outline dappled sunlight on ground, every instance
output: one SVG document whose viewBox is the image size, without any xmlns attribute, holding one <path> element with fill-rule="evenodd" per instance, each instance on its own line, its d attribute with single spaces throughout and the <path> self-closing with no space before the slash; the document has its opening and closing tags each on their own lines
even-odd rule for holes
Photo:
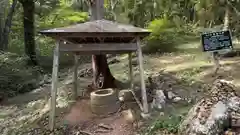
<svg viewBox="0 0 240 135">
<path fill-rule="evenodd" d="M 233 82 L 236 86 L 240 87 L 240 57 L 221 59 L 220 63 L 222 65 L 217 75 L 218 76 L 213 76 L 214 64 L 210 62 L 207 55 L 191 54 L 186 54 L 181 54 L 152 55 L 144 56 L 145 79 L 150 76 L 157 73 L 163 76 L 162 80 L 157 80 L 160 82 L 167 78 L 169 80 L 174 84 L 172 88 L 174 92 L 178 94 L 182 97 L 201 97 L 202 90 L 205 84 L 210 84 L 218 77 L 226 79 Z M 49 108 L 50 84 L 25 94 L 9 99 L 1 103 L 0 110 L 0 120 L 1 124 L 0 129 L 0 133 L 9 132 L 15 130 L 15 132 L 33 127 L 39 127 L 44 126 L 44 129 L 47 129 L 48 120 L 47 120 Z M 75 108 L 75 111 L 72 107 L 72 112 L 77 115 L 72 120 L 71 114 L 65 116 L 66 112 L 70 113 L 70 106 L 72 103 L 71 99 L 72 79 L 72 73 L 67 73 L 67 75 L 59 85 L 57 104 L 58 120 L 61 125 L 65 118 L 77 122 L 75 118 L 82 117 L 80 113 L 78 115 L 79 110 Z M 119 63 L 111 64 L 110 67 L 111 71 L 116 78 L 117 79 L 124 82 L 128 80 L 129 72 L 128 59 L 127 55 L 122 55 L 117 57 L 120 61 Z M 86 77 L 84 78 L 79 78 L 79 87 L 78 91 L 86 90 L 87 85 L 91 83 L 92 79 L 91 77 Z M 136 85 L 140 85 L 139 80 L 140 79 L 137 58 L 134 57 L 135 64 L 133 65 L 134 77 L 134 82 Z M 91 68 L 91 64 L 86 65 L 80 68 Z M 167 89 L 168 84 L 162 87 Z M 120 123 L 123 122 L 119 118 Z M 83 110 L 89 110 L 88 108 Z"/>
</svg>

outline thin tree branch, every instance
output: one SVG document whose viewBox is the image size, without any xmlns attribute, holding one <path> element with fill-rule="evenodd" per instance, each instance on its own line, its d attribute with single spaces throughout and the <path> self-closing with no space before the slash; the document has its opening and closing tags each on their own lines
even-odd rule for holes
<svg viewBox="0 0 240 135">
<path fill-rule="evenodd" d="M 230 5 L 236 13 L 239 17 L 240 16 L 240 12 L 238 11 L 236 7 L 233 6 L 231 2 L 228 1 L 230 0 L 226 0 L 228 5 Z"/>
</svg>

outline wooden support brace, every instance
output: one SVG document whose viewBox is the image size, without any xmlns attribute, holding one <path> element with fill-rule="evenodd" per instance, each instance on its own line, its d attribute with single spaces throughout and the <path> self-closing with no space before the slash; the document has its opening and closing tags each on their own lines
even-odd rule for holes
<svg viewBox="0 0 240 135">
<path fill-rule="evenodd" d="M 85 44 L 74 44 L 68 43 L 70 44 L 60 44 L 60 51 L 65 52 L 91 52 L 87 54 L 91 54 L 97 51 L 98 52 L 128 52 L 126 51 L 130 52 L 135 51 L 137 50 L 137 46 L 136 43 L 104 43 Z"/>
<path fill-rule="evenodd" d="M 130 84 L 130 88 L 132 91 L 134 86 L 133 83 L 133 77 L 132 64 L 132 53 L 130 53 L 128 54 L 129 66 L 129 78 Z"/>
<path fill-rule="evenodd" d="M 78 63 L 79 65 L 78 60 L 79 56 L 76 54 L 74 54 L 74 66 L 73 81 L 73 86 L 74 84 L 73 91 L 73 95 L 74 99 L 77 99 L 78 95 Z"/>
<path fill-rule="evenodd" d="M 149 113 L 149 111 L 147 99 L 146 87 L 145 85 L 144 76 L 143 61 L 143 56 L 141 46 L 140 38 L 138 36 L 137 40 L 138 54 L 139 67 L 140 69 L 141 86 L 142 101 L 143 105 L 143 111 L 142 115 L 144 115 L 144 117 L 148 115 Z"/>
<path fill-rule="evenodd" d="M 51 100 L 50 111 L 49 122 L 50 130 L 53 131 L 54 129 L 55 124 L 55 120 L 56 104 L 57 89 L 58 85 L 57 87 L 58 81 L 58 76 L 59 60 L 59 42 L 61 41 L 57 41 L 54 51 L 53 66 L 52 75 L 52 79 L 51 96 Z"/>
</svg>

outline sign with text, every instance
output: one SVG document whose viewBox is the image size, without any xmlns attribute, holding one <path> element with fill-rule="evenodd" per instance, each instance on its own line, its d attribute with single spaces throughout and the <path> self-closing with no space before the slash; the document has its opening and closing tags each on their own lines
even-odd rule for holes
<svg viewBox="0 0 240 135">
<path fill-rule="evenodd" d="M 207 33 L 202 34 L 201 39 L 202 41 L 203 51 L 217 51 L 225 49 L 232 49 L 233 47 L 232 48 L 232 43 L 231 34 L 229 30 L 227 31 L 223 31 Z"/>
</svg>

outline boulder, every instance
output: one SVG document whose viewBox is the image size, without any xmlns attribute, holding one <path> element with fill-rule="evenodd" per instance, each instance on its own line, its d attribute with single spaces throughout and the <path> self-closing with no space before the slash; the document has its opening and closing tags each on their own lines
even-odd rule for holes
<svg viewBox="0 0 240 135">
<path fill-rule="evenodd" d="M 231 127 L 232 119 L 232 114 L 240 113 L 239 111 L 240 109 L 240 99 L 238 95 L 237 95 L 233 85 L 229 82 L 222 80 L 218 80 L 213 83 L 213 86 L 211 90 L 207 95 L 207 96 L 202 99 L 198 102 L 196 104 L 189 112 L 188 114 L 180 125 L 179 128 L 179 135 L 219 135 L 223 133 L 226 129 Z"/>
</svg>

